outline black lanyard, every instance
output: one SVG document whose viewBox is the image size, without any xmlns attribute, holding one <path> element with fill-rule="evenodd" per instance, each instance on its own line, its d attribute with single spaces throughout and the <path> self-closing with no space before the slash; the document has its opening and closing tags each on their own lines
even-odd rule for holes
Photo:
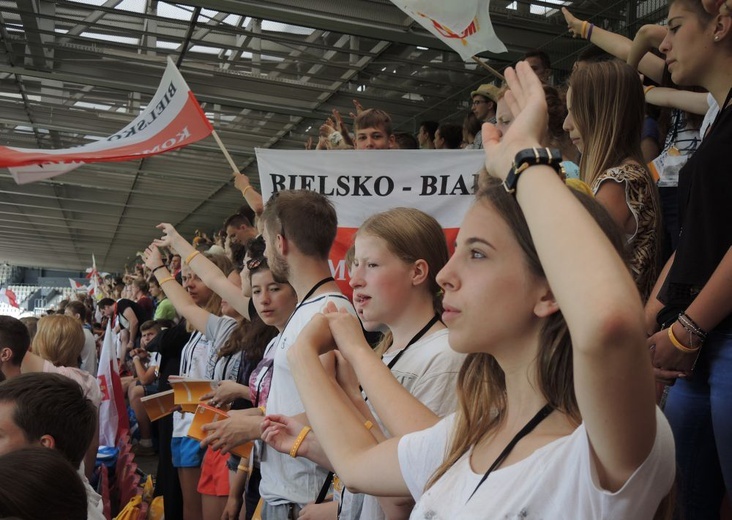
<svg viewBox="0 0 732 520">
<path fill-rule="evenodd" d="M 417 342 L 426 334 L 428 330 L 440 320 L 440 318 L 438 315 L 434 315 L 428 323 L 419 331 L 413 336 L 406 346 L 406 347 L 399 351 L 393 359 L 389 362 L 388 367 L 391 370 L 396 364 L 401 357 L 407 350 L 411 346 Z"/>
<path fill-rule="evenodd" d="M 286 322 L 282 330 L 281 337 L 284 336 L 284 333 L 291 319 L 297 312 L 300 308 L 320 287 L 329 282 L 334 281 L 334 277 L 330 276 L 323 279 L 318 282 L 307 292 L 305 296 L 298 304 Z"/>
<path fill-rule="evenodd" d="M 548 404 L 547 404 L 517 433 L 486 472 L 468 499 L 468 501 L 472 498 L 491 473 L 499 466 L 503 463 L 517 443 L 528 434 L 535 429 L 537 425 L 543 421 L 554 409 Z"/>
<path fill-rule="evenodd" d="M 400 358 L 408 348 L 420 340 L 429 330 L 437 321 L 440 321 L 440 317 L 436 313 L 431 319 L 423 328 L 414 335 L 408 343 L 405 348 L 398 352 L 394 358 L 389 362 L 388 367 L 391 370 L 396 364 Z M 364 402 L 368 401 L 368 396 L 364 396 Z M 359 387 L 361 391 L 363 391 L 363 387 Z"/>
</svg>

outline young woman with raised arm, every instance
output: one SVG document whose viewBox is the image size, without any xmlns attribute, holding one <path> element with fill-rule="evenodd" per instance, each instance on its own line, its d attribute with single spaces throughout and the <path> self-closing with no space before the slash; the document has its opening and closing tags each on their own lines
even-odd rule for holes
<svg viewBox="0 0 732 520">
<path fill-rule="evenodd" d="M 236 339 L 236 332 L 244 326 L 242 317 L 206 285 L 191 269 L 189 264 L 194 256 L 205 256 L 197 251 L 187 256 L 182 269 L 183 287 L 178 283 L 164 264 L 156 241 L 145 250 L 142 258 L 179 314 L 185 318 L 192 335 L 182 351 L 179 374 L 184 377 L 217 381 L 237 378 L 239 371 L 243 346 Z M 196 440 L 186 436 L 193 419 L 191 414 L 175 412 L 172 444 L 173 464 L 178 470 L 183 496 L 184 520 L 220 520 L 229 492 L 228 486 L 218 485 L 222 472 L 228 484 L 226 460 L 221 454 L 201 449 Z M 216 264 L 219 271 L 231 276 L 232 281 L 239 280 L 233 265 L 224 255 L 208 255 L 208 261 Z"/>
<path fill-rule="evenodd" d="M 516 189 L 513 196 L 497 181 L 483 189 L 462 224 L 454 256 L 437 277 L 445 293 L 443 319 L 449 328 L 449 343 L 454 350 L 469 354 L 458 380 L 458 411 L 430 428 L 377 444 L 365 426 L 350 415 L 338 394 L 328 391 L 331 383 L 317 356 L 335 345 L 347 353 L 353 321 L 342 313 L 316 315 L 289 352 L 291 367 L 312 428 L 341 479 L 353 489 L 377 495 L 413 495 L 418 501 L 411 518 L 501 518 L 533 515 L 545 518 L 622 518 L 628 520 L 652 518 L 674 480 L 673 441 L 667 422 L 654 403 L 653 377 L 645 344 L 642 303 L 623 260 L 594 220 L 557 175 L 554 166 L 531 164 L 538 153 L 555 166 L 558 154 L 539 149 L 547 118 L 545 97 L 540 82 L 524 61 L 506 71 L 511 106 L 516 118 L 503 139 L 492 125 L 482 127 L 488 173 L 505 180 L 516 158 L 522 165 L 516 186 L 514 174 L 506 181 Z M 353 355 L 352 364 L 357 367 L 366 353 Z"/>
<path fill-rule="evenodd" d="M 223 299 L 242 316 L 249 319 L 249 306 L 250 298 L 243 295 L 242 286 L 247 282 L 236 283 L 232 280 L 205 255 L 196 253 L 195 247 L 179 234 L 173 225 L 166 223 L 162 223 L 157 226 L 163 233 L 162 237 L 154 242 L 156 246 L 170 248 L 183 259 L 190 259 L 187 264 L 203 283 Z"/>
</svg>

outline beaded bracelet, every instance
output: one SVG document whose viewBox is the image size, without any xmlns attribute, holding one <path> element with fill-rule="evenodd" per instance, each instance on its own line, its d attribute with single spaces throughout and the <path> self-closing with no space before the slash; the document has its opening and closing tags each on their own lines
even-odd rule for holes
<svg viewBox="0 0 732 520">
<path fill-rule="evenodd" d="M 693 348 L 688 347 L 682 344 L 676 337 L 673 331 L 672 326 L 667 329 L 669 338 L 672 343 L 677 349 L 686 354 L 695 353 L 700 349 L 700 346 Z"/>
<path fill-rule="evenodd" d="M 297 457 L 297 453 L 304 439 L 311 430 L 311 426 L 305 426 L 301 431 L 295 441 L 289 453 L 290 457 L 295 458 Z"/>
<path fill-rule="evenodd" d="M 705 331 L 690 317 L 684 312 L 681 312 L 678 317 L 679 321 L 687 328 L 687 327 L 693 330 L 695 335 L 705 340 L 707 335 L 706 331 Z"/>
<path fill-rule="evenodd" d="M 704 331 L 700 331 L 689 324 L 683 317 L 679 316 L 678 322 L 684 329 L 688 333 L 689 337 L 689 345 L 693 347 L 696 343 L 698 348 L 702 345 L 706 339 L 706 335 L 702 335 L 699 333 Z M 694 337 L 696 337 L 698 341 L 694 342 Z"/>
<path fill-rule="evenodd" d="M 198 255 L 200 254 L 200 251 L 196 250 L 193 251 L 193 252 L 186 257 L 185 262 L 184 260 L 185 265 L 189 265 L 192 260 Z"/>
</svg>

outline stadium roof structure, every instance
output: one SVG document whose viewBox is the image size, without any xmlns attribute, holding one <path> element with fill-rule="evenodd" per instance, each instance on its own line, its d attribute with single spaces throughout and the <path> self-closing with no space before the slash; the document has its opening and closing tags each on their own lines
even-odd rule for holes
<svg viewBox="0 0 732 520">
<path fill-rule="evenodd" d="M 193 0 L 175 3 L 152 0 L 78 0 L 74 1 L 0 0 L 0 145 L 30 148 L 69 148 L 104 138 L 125 126 L 145 108 L 156 89 L 168 57 L 180 62 L 179 68 L 242 172 L 258 185 L 254 148 L 301 149 L 335 107 L 347 117 L 355 97 L 366 107 L 380 107 L 390 113 L 397 131 L 415 132 L 423 119 L 460 122 L 469 108 L 469 93 L 478 85 L 494 79 L 474 62 L 465 62 L 387 0 Z M 5 169 L 0 175 L 0 260 L 16 265 L 77 269 L 87 267 L 94 252 L 100 270 L 117 271 L 157 235 L 155 224 L 170 221 L 187 237 L 197 229 L 211 231 L 245 202 L 231 182 L 231 170 L 212 137 L 177 151 L 131 162 L 90 164 L 54 179 L 18 186 Z M 510 52 L 499 55 L 484 53 L 480 57 L 499 71 L 519 59 L 527 49 L 539 48 L 550 54 L 557 79 L 565 77 L 575 58 L 588 43 L 570 38 L 558 7 L 566 4 L 578 16 L 621 33 L 630 34 L 643 22 L 657 22 L 666 14 L 663 0 L 626 1 L 492 0 L 492 25 Z"/>
</svg>

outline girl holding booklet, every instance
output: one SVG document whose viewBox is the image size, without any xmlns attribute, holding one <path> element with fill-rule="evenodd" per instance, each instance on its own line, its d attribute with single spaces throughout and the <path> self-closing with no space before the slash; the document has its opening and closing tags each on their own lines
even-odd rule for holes
<svg viewBox="0 0 732 520">
<path fill-rule="evenodd" d="M 674 481 L 673 439 L 667 422 L 655 405 L 653 375 L 645 345 L 643 308 L 630 273 L 606 234 L 618 232 L 609 226 L 605 233 L 556 174 L 559 154 L 539 148 L 548 115 L 542 84 L 526 62 L 519 62 L 516 71 L 507 68 L 508 98 L 515 120 L 503 138 L 492 124 L 482 127 L 488 173 L 497 179 L 483 186 L 460 228 L 455 254 L 436 278 L 445 293 L 443 319 L 449 329 L 450 347 L 468 355 L 458 378 L 458 412 L 440 421 L 397 383 L 379 360 L 353 345 L 354 319 L 337 311 L 315 316 L 289 352 L 290 365 L 312 429 L 336 471 L 349 488 L 377 495 L 413 495 L 417 502 L 411 518 L 495 518 L 533 516 L 548 518 L 622 518 L 630 520 L 652 518 Z M 363 387 L 379 387 L 391 394 L 390 413 L 398 414 L 427 429 L 378 443 L 332 386 L 317 356 L 335 346 L 353 366 L 365 366 Z M 512 194 L 501 186 L 504 178 Z"/>
<path fill-rule="evenodd" d="M 227 379 L 236 379 L 239 371 L 241 346 L 231 339 L 235 330 L 242 326 L 241 316 L 198 278 L 190 269 L 191 255 L 187 257 L 182 270 L 183 286 L 177 283 L 164 264 L 157 246 L 154 242 L 145 251 L 143 258 L 178 313 L 186 319 L 188 326 L 193 333 L 181 352 L 180 376 L 193 379 L 205 379 L 216 381 Z M 226 470 L 226 458 L 218 454 L 201 449 L 197 441 L 186 437 L 193 415 L 175 412 L 172 444 L 173 464 L 178 470 L 183 496 L 184 520 L 220 520 L 228 495 L 228 478 Z M 234 272 L 233 264 L 224 255 L 208 255 L 207 259 L 213 263 L 233 281 L 238 280 L 238 273 Z M 197 252 L 194 256 L 205 256 Z"/>
</svg>

